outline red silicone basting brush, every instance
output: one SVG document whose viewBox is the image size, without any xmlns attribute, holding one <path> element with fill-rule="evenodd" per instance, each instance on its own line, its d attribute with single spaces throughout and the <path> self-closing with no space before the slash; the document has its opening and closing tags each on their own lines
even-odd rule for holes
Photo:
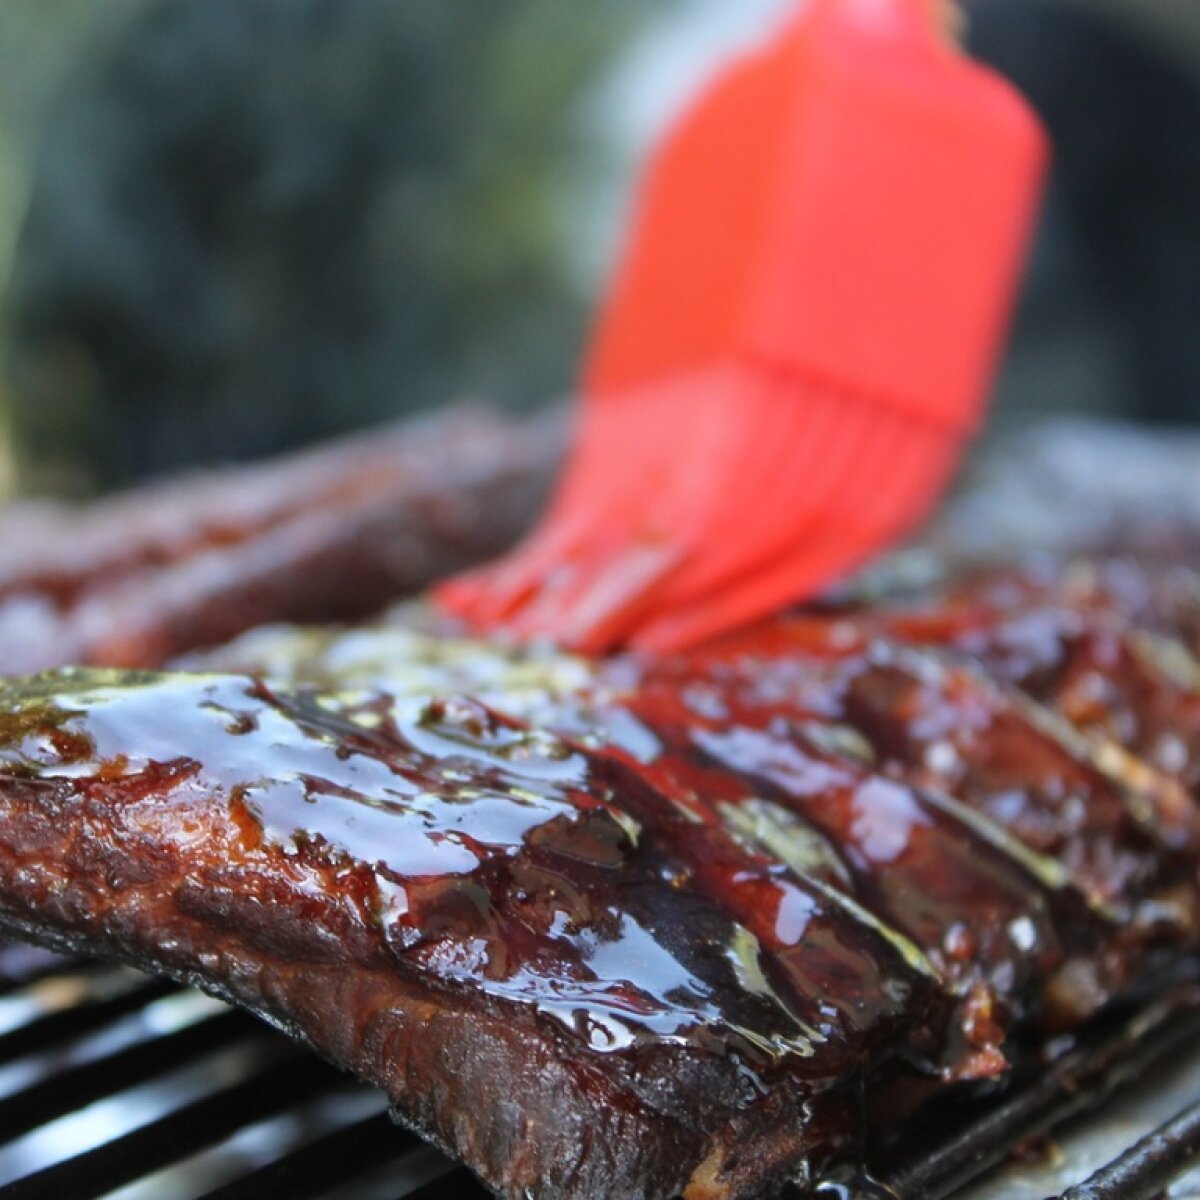
<svg viewBox="0 0 1200 1200">
<path fill-rule="evenodd" d="M 440 602 L 475 626 L 541 636 L 590 652 L 626 645 L 664 651 L 685 646 L 814 593 L 900 537 L 931 509 L 978 424 L 1033 221 L 1046 157 L 1044 137 L 1028 106 L 1007 84 L 960 53 L 945 33 L 943 0 L 809 0 L 767 45 L 724 70 L 665 139 L 648 167 L 629 245 L 586 362 L 578 432 L 565 475 L 541 527 L 508 558 L 442 586 Z"/>
</svg>

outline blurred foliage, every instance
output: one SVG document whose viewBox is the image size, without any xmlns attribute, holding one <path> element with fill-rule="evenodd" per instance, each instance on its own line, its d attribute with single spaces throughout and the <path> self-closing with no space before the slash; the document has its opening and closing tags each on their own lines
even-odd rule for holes
<svg viewBox="0 0 1200 1200">
<path fill-rule="evenodd" d="M 564 265 L 563 183 L 604 169 L 578 118 L 581 96 L 650 5 L 634 0 L 575 6 L 547 0 L 184 0 L 0 0 L 0 278 L 9 277 L 3 303 L 3 378 L 29 481 L 113 484 L 182 463 L 258 455 L 475 390 L 509 401 L 540 400 L 568 385 L 586 308 Z"/>
<path fill-rule="evenodd" d="M 0 0 L 0 281 L 7 279 L 29 191 L 30 153 L 54 81 L 61 78 L 71 60 L 80 52 L 79 36 L 90 23 L 82 18 L 89 8 L 88 0 Z M 9 496 L 16 483 L 11 428 L 12 401 L 4 377 L 0 374 L 0 498 Z M 4 310 L 0 307 L 0 339 L 4 331 L 3 320 Z"/>
</svg>

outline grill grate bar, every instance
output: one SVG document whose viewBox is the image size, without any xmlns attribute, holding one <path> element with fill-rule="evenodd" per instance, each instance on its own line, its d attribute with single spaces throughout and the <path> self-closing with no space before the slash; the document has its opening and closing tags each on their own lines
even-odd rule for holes
<svg viewBox="0 0 1200 1200">
<path fill-rule="evenodd" d="M 426 1149 L 423 1142 L 414 1135 L 400 1128 L 384 1112 L 376 1114 L 327 1135 L 205 1195 L 200 1200 L 261 1200 L 266 1196 L 286 1196 L 290 1200 L 306 1200 L 323 1195 L 330 1188 L 344 1181 L 349 1173 L 361 1175 L 387 1163 Z"/>
<path fill-rule="evenodd" d="M 0 1200 L 27 1200 L 52 1196 L 57 1200 L 92 1200 L 219 1141 L 249 1124 L 281 1111 L 342 1082 L 334 1069 L 307 1054 L 267 1068 L 243 1083 L 220 1090 L 100 1146 L 0 1188 Z"/>
<path fill-rule="evenodd" d="M 8 987 L 0 988 L 0 1033 L 7 1033 L 34 1020 L 87 1003 L 115 997 L 145 983 L 145 977 L 125 967 L 110 967 L 106 970 L 95 969 L 49 972 L 18 981 L 13 980 Z"/>
<path fill-rule="evenodd" d="M 35 1053 L 91 1032 L 142 1009 L 153 1002 L 180 990 L 178 986 L 166 980 L 150 980 L 116 995 L 84 1000 L 72 1006 L 36 1019 L 0 1036 L 0 1063 Z"/>
<path fill-rule="evenodd" d="M 1200 1157 L 1200 1102 L 1196 1102 L 1149 1134 L 1088 1180 L 1064 1193 L 1059 1200 L 1154 1200 L 1164 1194 L 1166 1188 Z"/>
<path fill-rule="evenodd" d="M 214 1016 L 169 1034 L 54 1075 L 0 1101 L 0 1141 L 8 1141 L 89 1104 L 166 1073 L 172 1069 L 242 1039 L 261 1035 L 261 1025 L 247 1014 L 231 1010 Z"/>
<path fill-rule="evenodd" d="M 403 1200 L 491 1200 L 492 1193 L 482 1185 L 470 1171 L 447 1160 L 445 1172 L 405 1196 Z"/>
</svg>

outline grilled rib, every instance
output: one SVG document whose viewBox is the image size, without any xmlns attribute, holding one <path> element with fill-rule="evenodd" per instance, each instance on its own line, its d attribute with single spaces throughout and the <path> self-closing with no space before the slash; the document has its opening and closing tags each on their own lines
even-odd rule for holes
<svg viewBox="0 0 1200 1200">
<path fill-rule="evenodd" d="M 0 696 L 0 923 L 24 936 L 122 959 L 187 980 L 252 1009 L 389 1093 L 399 1118 L 462 1159 L 501 1195 L 570 1200 L 598 1197 L 752 1197 L 819 1170 L 851 1150 L 858 1134 L 855 1098 L 864 1081 L 909 1108 L 931 1092 L 1004 1076 L 1016 1045 L 1075 1025 L 1161 964 L 1197 949 L 1196 814 L 1190 791 L 1164 771 L 1082 736 L 1062 717 L 970 665 L 880 635 L 874 616 L 789 617 L 690 657 L 588 663 L 542 651 L 509 652 L 392 626 L 344 633 L 261 634 L 216 655 L 214 671 L 142 675 L 68 670 L 12 684 Z"/>
<path fill-rule="evenodd" d="M 119 680 L 82 673 L 37 678 L 10 691 L 3 726 L 3 793 L 0 799 L 0 921 L 9 931 L 166 972 L 247 1006 L 389 1092 L 402 1119 L 467 1162 L 506 1196 L 618 1197 L 742 1195 L 799 1166 L 831 1136 L 821 1132 L 853 1073 L 924 1031 L 933 1051 L 943 1004 L 936 980 L 899 939 L 811 880 L 729 843 L 715 868 L 707 856 L 726 839 L 717 826 L 686 838 L 669 802 L 611 761 L 502 719 L 470 700 L 360 703 L 276 693 L 241 676 L 166 676 Z M 735 915 L 751 897 L 775 903 L 753 919 L 769 946 Z"/>
<path fill-rule="evenodd" d="M 0 514 L 0 670 L 11 675 L 71 663 L 149 667 L 197 647 L 218 645 L 256 624 L 270 622 L 362 619 L 449 572 L 508 547 L 538 511 L 560 449 L 563 433 L 554 418 L 512 419 L 484 409 L 463 408 L 415 419 L 270 463 L 221 469 L 149 485 L 79 508 L 43 505 L 19 506 Z"/>
</svg>

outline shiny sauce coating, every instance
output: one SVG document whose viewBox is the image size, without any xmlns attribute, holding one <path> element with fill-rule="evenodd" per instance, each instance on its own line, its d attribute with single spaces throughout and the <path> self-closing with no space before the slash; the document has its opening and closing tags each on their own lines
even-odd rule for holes
<svg viewBox="0 0 1200 1200">
<path fill-rule="evenodd" d="M 230 861 L 248 875 L 285 872 L 296 888 L 335 896 L 402 974 L 529 1007 L 596 1053 L 636 1054 L 650 1046 L 674 1046 L 744 1062 L 748 1099 L 781 1069 L 798 1078 L 834 1078 L 862 1062 L 911 1018 L 913 1003 L 938 994 L 937 980 L 907 957 L 905 943 L 844 905 L 839 896 L 771 855 L 749 851 L 718 824 L 696 821 L 618 760 L 517 722 L 470 698 L 283 691 L 244 677 L 195 675 L 125 676 L 69 671 L 32 680 L 0 719 L 0 771 L 7 778 L 63 790 L 118 827 L 133 825 L 179 847 L 206 825 L 198 816 L 220 806 Z"/>
<path fill-rule="evenodd" d="M 1091 971 L 1082 1009 L 1123 985 L 1139 961 L 1131 952 L 1116 975 L 1094 964 L 1109 938 L 1187 941 L 1189 915 L 1164 899 L 1180 882 L 1169 842 L 1155 835 L 1155 796 L 1103 766 L 1048 714 L 1026 708 L 967 668 L 913 652 L 841 617 L 781 619 L 692 656 L 595 664 L 539 652 L 510 652 L 396 631 L 356 632 L 271 657 L 268 682 L 240 675 L 59 672 L 17 688 L 0 718 L 0 770 L 10 777 L 71 790 L 113 820 L 141 823 L 179 846 L 193 834 L 195 812 L 219 806 L 232 862 L 252 875 L 285 872 L 300 892 L 332 896 L 398 973 L 522 1006 L 595 1053 L 632 1056 L 663 1045 L 743 1063 L 748 1101 L 776 1075 L 832 1081 L 907 1039 L 909 1053 L 950 1078 L 991 1076 L 1003 1070 L 1007 1026 L 1043 1008 L 1048 979 Z"/>
</svg>

